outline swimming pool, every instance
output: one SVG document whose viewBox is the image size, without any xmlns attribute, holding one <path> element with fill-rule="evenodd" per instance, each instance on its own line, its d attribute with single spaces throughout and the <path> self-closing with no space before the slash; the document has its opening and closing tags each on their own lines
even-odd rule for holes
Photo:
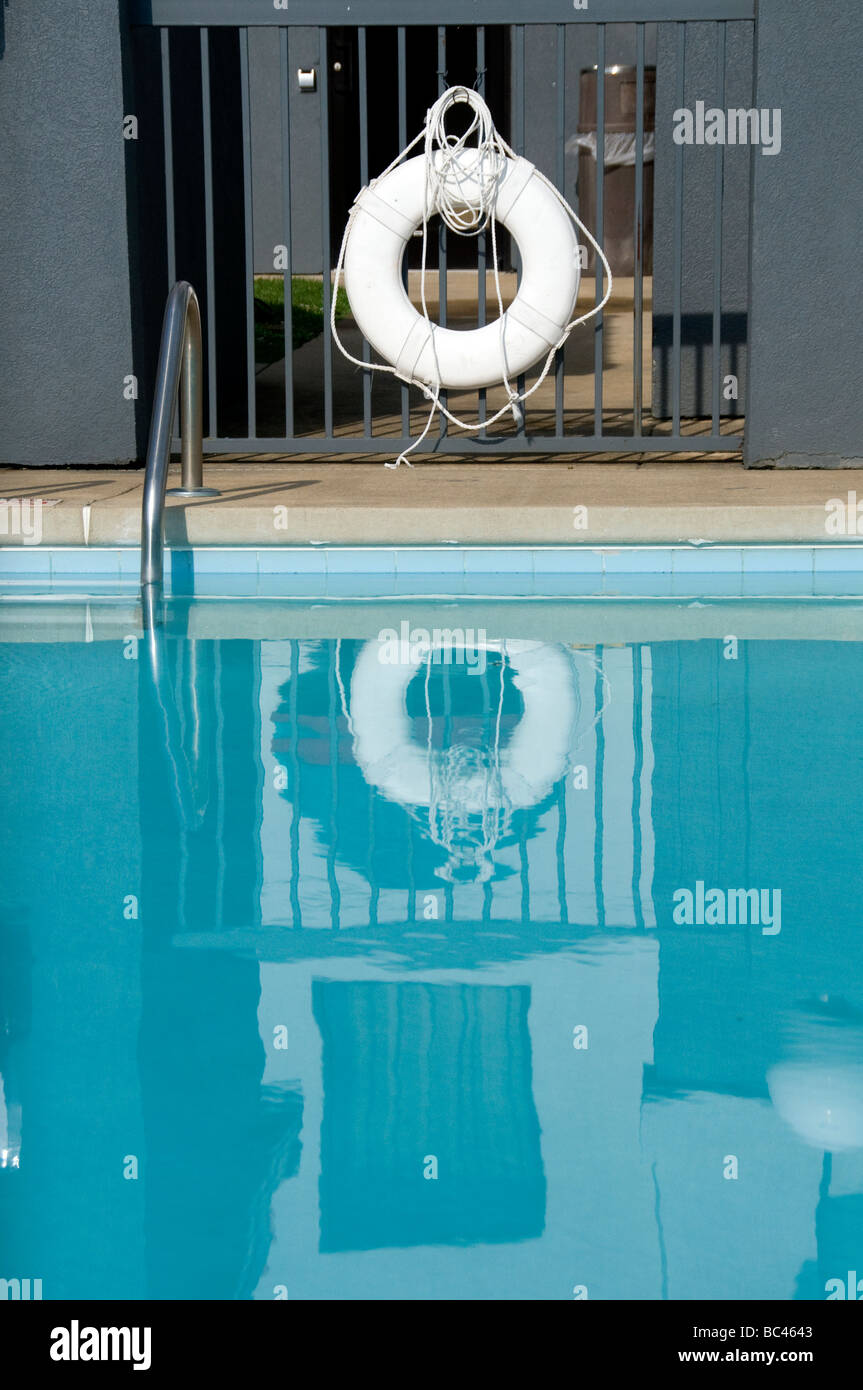
<svg viewBox="0 0 863 1390">
<path fill-rule="evenodd" d="M 860 909 L 862 607 L 857 602 L 653 604 L 406 600 L 299 603 L 175 601 L 157 634 L 143 634 L 133 603 L 55 603 L 49 598 L 1 625 L 4 910 L 0 932 L 0 1277 L 38 1280 L 42 1298 L 824 1299 L 863 1264 L 863 944 Z"/>
</svg>

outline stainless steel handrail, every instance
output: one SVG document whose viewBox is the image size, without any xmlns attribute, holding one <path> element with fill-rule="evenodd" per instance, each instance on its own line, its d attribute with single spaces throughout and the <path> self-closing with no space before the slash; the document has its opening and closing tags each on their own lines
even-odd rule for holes
<svg viewBox="0 0 863 1390">
<path fill-rule="evenodd" d="M 189 497 L 218 496 L 218 490 L 203 487 L 202 396 L 202 345 L 200 309 L 195 291 L 189 282 L 179 281 L 173 287 L 168 297 L 164 314 L 146 462 L 142 507 L 141 536 L 141 587 L 161 584 L 163 576 L 164 512 L 174 414 L 181 383 L 181 487 L 170 490 L 170 495 Z"/>
</svg>

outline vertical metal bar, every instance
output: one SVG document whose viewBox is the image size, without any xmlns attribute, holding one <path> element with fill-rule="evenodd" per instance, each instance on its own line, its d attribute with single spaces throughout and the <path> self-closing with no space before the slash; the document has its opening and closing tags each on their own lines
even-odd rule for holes
<svg viewBox="0 0 863 1390">
<path fill-rule="evenodd" d="M 438 268 L 439 290 L 439 324 L 445 328 L 447 323 L 447 227 L 441 218 L 439 225 L 439 247 Z M 439 96 L 445 91 L 448 86 L 446 40 L 446 26 L 438 26 L 437 34 L 438 76 Z M 439 435 L 442 439 L 447 434 L 448 422 L 445 415 L 441 413 L 439 419 Z M 448 393 L 443 389 L 440 394 L 442 405 L 447 406 Z"/>
<path fill-rule="evenodd" d="M 359 26 L 358 31 L 358 69 L 359 105 L 360 184 L 366 187 L 369 179 L 368 129 L 367 32 L 365 26 Z M 363 373 L 363 431 L 365 437 L 370 437 L 372 432 L 371 419 L 371 372 L 367 371 Z M 363 336 L 361 358 L 367 364 L 370 360 L 370 350 L 368 342 Z"/>
<path fill-rule="evenodd" d="M 286 251 L 283 278 L 284 307 L 283 314 L 285 355 L 284 359 L 285 429 L 286 437 L 291 438 L 294 432 L 293 349 L 292 310 L 292 232 L 291 201 L 292 197 L 291 168 L 289 45 L 289 28 L 281 25 L 279 30 L 280 52 L 282 216 L 282 238 Z"/>
<path fill-rule="evenodd" d="M 329 129 L 327 28 L 321 25 L 318 30 L 319 38 L 320 102 L 321 122 L 321 224 L 323 310 L 324 432 L 327 439 L 333 436 L 333 380 L 332 337 L 329 330 L 332 288 L 331 278 L 330 209 Z"/>
<path fill-rule="evenodd" d="M 484 327 L 487 321 L 486 275 L 487 267 L 487 234 L 483 231 L 477 239 L 477 283 L 478 327 Z M 485 25 L 478 25 L 476 32 L 476 86 L 480 95 L 485 97 L 486 83 L 485 77 L 486 59 Z M 487 417 L 487 390 L 483 388 L 478 391 L 478 422 L 483 423 Z M 479 438 L 487 438 L 487 431 L 483 428 L 479 433 Z"/>
<path fill-rule="evenodd" d="M 720 432 L 720 409 L 722 370 L 721 349 L 722 246 L 723 201 L 724 183 L 724 145 L 719 144 L 714 147 L 714 233 L 713 258 L 712 424 L 712 434 L 717 437 Z M 719 20 L 716 25 L 717 47 L 717 105 L 720 110 L 725 108 L 726 69 L 726 45 L 727 23 Z"/>
<path fill-rule="evenodd" d="M 643 180 L 645 40 L 644 23 L 637 23 L 636 28 L 636 133 L 635 178 L 634 272 L 633 303 L 634 307 L 633 328 L 633 434 L 640 437 L 642 433 L 643 408 Z"/>
<path fill-rule="evenodd" d="M 515 29 L 515 49 L 516 61 L 515 84 L 515 144 L 516 153 L 523 156 L 525 151 L 525 24 L 516 24 Z M 526 406 L 522 404 L 519 424 L 516 428 L 516 433 L 521 435 L 525 434 Z M 517 379 L 517 389 L 520 394 L 525 391 L 525 374 L 520 374 Z"/>
<path fill-rule="evenodd" d="M 565 198 L 565 58 L 566 26 L 560 23 L 557 27 L 556 118 L 556 180 L 559 191 Z M 562 438 L 564 431 L 564 348 L 556 352 L 554 366 L 555 396 L 555 434 Z"/>
<path fill-rule="evenodd" d="M 674 175 L 673 268 L 673 326 L 672 349 L 672 432 L 675 437 L 680 435 L 681 383 L 681 312 L 682 278 L 683 192 L 683 146 L 679 143 L 675 148 Z M 676 26 L 676 109 L 682 108 L 685 100 L 685 45 L 686 21 L 677 21 Z"/>
<path fill-rule="evenodd" d="M 596 180 L 596 240 L 602 246 L 604 229 L 605 103 L 606 27 L 600 23 L 597 27 L 597 87 Z M 603 365 L 604 331 L 603 313 L 599 313 L 595 322 L 594 351 L 594 435 L 599 438 L 603 432 Z M 600 303 L 603 292 L 603 270 L 600 258 L 596 255 L 595 274 L 595 303 Z"/>
<path fill-rule="evenodd" d="M 254 438 L 257 432 L 256 424 L 254 301 L 254 259 L 252 197 L 251 134 L 249 76 L 248 30 L 244 27 L 239 30 L 241 78 L 242 139 L 243 157 L 245 263 L 246 291 L 247 408 L 249 438 Z"/>
<path fill-rule="evenodd" d="M 163 128 L 166 213 L 166 232 L 168 279 L 168 292 L 170 292 L 176 280 L 176 240 L 173 155 L 171 88 L 170 69 L 170 30 L 164 26 L 160 31 Z"/>
<path fill-rule="evenodd" d="M 398 132 L 399 150 L 404 149 L 407 143 L 406 50 L 406 31 L 403 25 L 397 28 L 397 82 L 398 104 Z M 410 433 L 410 409 L 409 388 L 403 384 L 401 388 L 401 420 L 402 438 L 407 439 Z M 408 284 L 408 250 L 406 246 L 402 267 L 402 276 L 406 291 Z"/>
<path fill-rule="evenodd" d="M 212 132 L 209 51 L 209 30 L 205 27 L 200 30 L 201 78 L 202 82 L 202 110 L 204 153 L 205 250 L 206 260 L 206 331 L 208 382 L 208 434 L 212 439 L 218 436 L 215 281 Z"/>
<path fill-rule="evenodd" d="M 167 289 L 170 295 L 177 278 L 176 251 L 176 223 L 174 181 L 173 140 L 171 85 L 170 42 L 170 29 L 164 26 L 160 31 L 164 157 L 166 213 L 166 242 L 168 277 Z M 177 430 L 178 401 L 174 401 L 171 414 L 168 449 L 169 457 Z"/>
<path fill-rule="evenodd" d="M 181 404 L 181 487 L 185 490 L 203 489 L 202 425 L 203 415 L 202 403 L 203 398 L 201 327 L 199 304 L 190 287 L 184 325 L 182 356 L 182 364 L 179 395 Z"/>
</svg>

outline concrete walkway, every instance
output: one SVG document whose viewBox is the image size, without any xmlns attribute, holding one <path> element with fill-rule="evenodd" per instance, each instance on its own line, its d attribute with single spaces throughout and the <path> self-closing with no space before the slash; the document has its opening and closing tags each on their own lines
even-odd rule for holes
<svg viewBox="0 0 863 1390">
<path fill-rule="evenodd" d="M 168 498 L 165 530 L 169 544 L 293 545 L 486 544 L 528 545 L 719 542 L 847 542 L 856 536 L 828 534 L 826 503 L 854 492 L 863 499 L 863 471 L 747 471 L 733 462 L 617 464 L 420 462 L 415 468 L 386 469 L 382 464 L 319 461 L 298 463 L 206 463 L 206 481 L 223 495 L 203 501 Z M 40 499 L 43 545 L 137 546 L 140 534 L 142 471 L 0 469 L 0 499 Z M 18 545 L 14 508 L 0 506 L 0 546 Z"/>
</svg>

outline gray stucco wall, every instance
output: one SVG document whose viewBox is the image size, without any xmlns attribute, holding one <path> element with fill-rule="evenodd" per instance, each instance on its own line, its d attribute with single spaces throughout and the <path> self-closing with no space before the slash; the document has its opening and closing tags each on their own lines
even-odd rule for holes
<svg viewBox="0 0 863 1390">
<path fill-rule="evenodd" d="M 861 227 L 863 223 L 863 164 L 860 157 L 863 96 L 858 60 L 863 49 L 863 9 L 858 0 L 811 4 L 811 0 L 759 0 L 757 47 L 757 106 L 782 109 L 782 151 L 775 157 L 756 157 L 753 162 L 752 270 L 750 292 L 750 360 L 745 457 L 748 464 L 859 466 L 863 463 L 863 275 L 860 268 Z"/>
<path fill-rule="evenodd" d="M 14 0 L 5 10 L 5 49 L 0 60 L 0 284 L 0 462 L 39 465 L 125 462 L 136 457 L 135 403 L 124 398 L 123 377 L 133 372 L 125 188 L 125 164 L 119 7 L 116 0 L 80 0 L 59 7 L 40 0 Z"/>
</svg>

